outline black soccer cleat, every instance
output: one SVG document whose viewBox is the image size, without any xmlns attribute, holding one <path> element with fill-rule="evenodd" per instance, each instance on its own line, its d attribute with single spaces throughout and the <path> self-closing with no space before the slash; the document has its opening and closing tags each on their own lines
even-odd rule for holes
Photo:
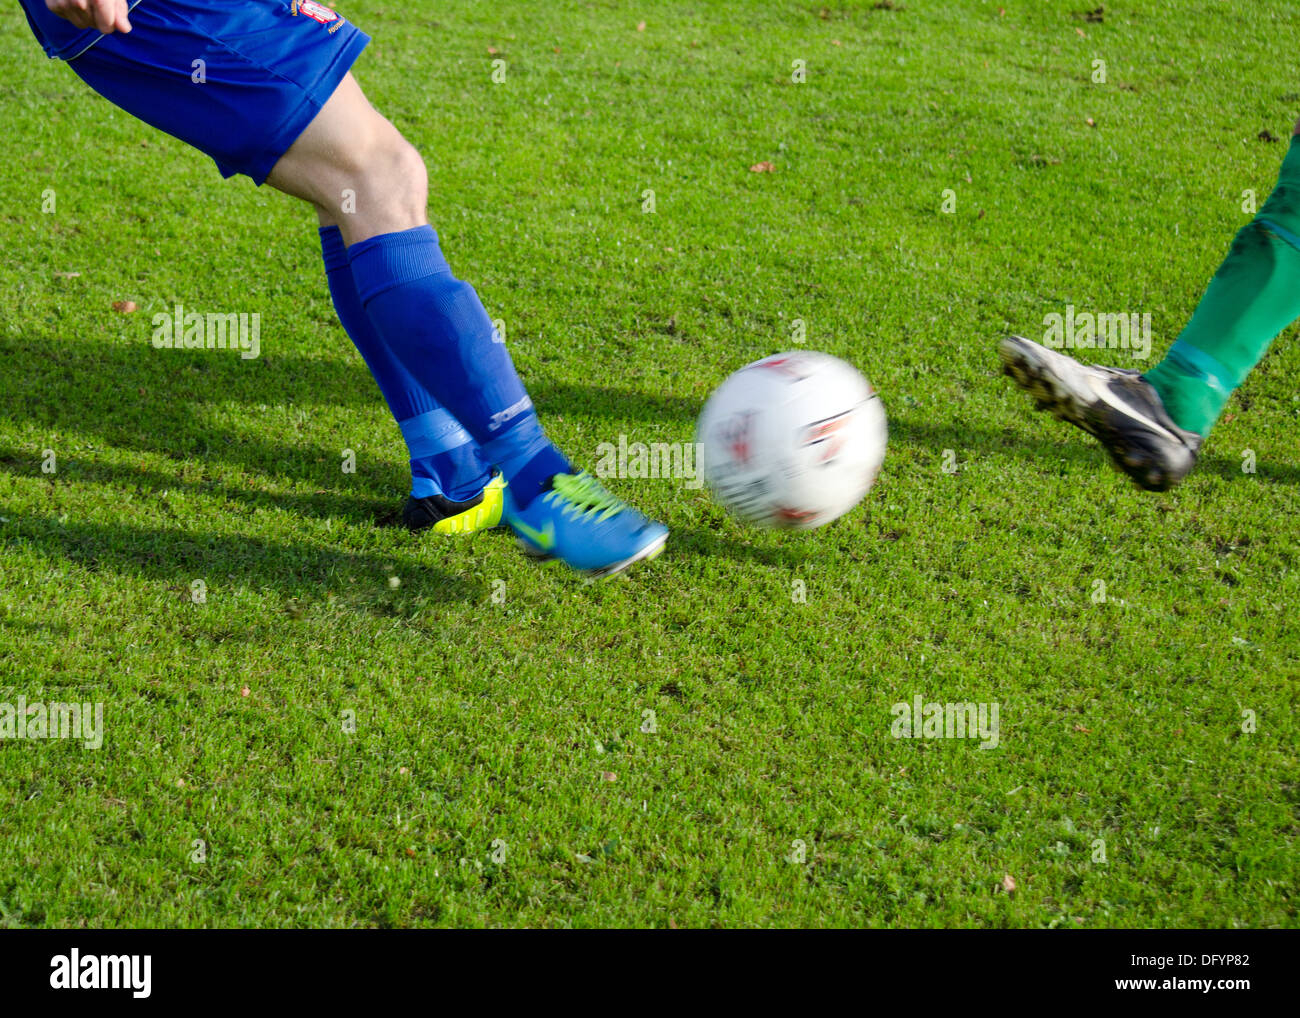
<svg viewBox="0 0 1300 1018">
<path fill-rule="evenodd" d="M 418 498 L 410 496 L 402 512 L 402 524 L 413 532 L 431 528 L 437 533 L 447 535 L 464 535 L 494 528 L 501 525 L 506 483 L 503 477 L 497 473 L 487 484 L 479 495 L 468 501 L 454 502 L 440 495 Z"/>
<path fill-rule="evenodd" d="M 1037 406 L 1093 435 L 1105 446 L 1116 466 L 1147 491 L 1166 491 L 1178 484 L 1194 467 L 1203 437 L 1180 428 L 1170 419 L 1155 388 L 1137 372 L 1098 365 L 1084 365 L 1067 356 L 1017 335 L 1003 338 L 998 347 L 1005 373 L 1037 401 Z"/>
</svg>

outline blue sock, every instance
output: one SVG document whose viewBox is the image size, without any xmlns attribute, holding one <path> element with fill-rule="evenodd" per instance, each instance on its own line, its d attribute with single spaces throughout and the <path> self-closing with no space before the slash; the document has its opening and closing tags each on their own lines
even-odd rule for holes
<svg viewBox="0 0 1300 1018">
<path fill-rule="evenodd" d="M 412 495 L 418 498 L 439 495 L 456 502 L 473 500 L 491 476 L 473 440 L 463 427 L 419 384 L 385 346 L 367 316 L 358 295 L 344 242 L 337 226 L 320 228 L 322 254 L 330 290 L 337 316 L 375 378 L 407 444 L 412 476 Z"/>
<path fill-rule="evenodd" d="M 350 246 L 348 255 L 360 301 L 380 337 L 395 356 L 478 442 L 485 460 L 499 468 L 509 481 L 515 501 L 523 507 L 542 491 L 553 474 L 571 472 L 573 468 L 543 433 L 531 402 L 502 343 L 495 340 L 493 326 L 472 286 L 453 277 L 432 226 L 425 226 L 376 236 Z"/>
<path fill-rule="evenodd" d="M 417 498 L 440 494 L 454 502 L 470 501 L 478 496 L 492 475 L 474 440 L 446 409 L 439 407 L 431 411 L 400 421 L 399 425 L 409 450 L 412 475 L 412 495 Z"/>
</svg>

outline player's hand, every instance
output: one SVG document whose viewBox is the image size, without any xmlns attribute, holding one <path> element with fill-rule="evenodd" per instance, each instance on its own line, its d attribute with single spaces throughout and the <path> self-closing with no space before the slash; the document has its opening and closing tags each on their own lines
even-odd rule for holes
<svg viewBox="0 0 1300 1018">
<path fill-rule="evenodd" d="M 104 33 L 122 32 L 128 33 L 132 30 L 128 18 L 129 4 L 128 0 L 45 0 L 47 8 L 53 13 L 80 28 L 95 28 Z"/>
</svg>

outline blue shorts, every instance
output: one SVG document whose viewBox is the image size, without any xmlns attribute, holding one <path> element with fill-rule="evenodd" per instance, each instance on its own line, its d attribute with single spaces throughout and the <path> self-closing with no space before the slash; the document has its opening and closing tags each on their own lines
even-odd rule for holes
<svg viewBox="0 0 1300 1018">
<path fill-rule="evenodd" d="M 213 3 L 208 0 L 142 0 L 131 10 L 132 33 L 106 35 L 68 62 L 70 67 L 97 93 L 139 119 L 212 156 L 224 177 L 243 172 L 259 185 L 327 101 L 370 39 L 334 11 L 312 0 L 241 0 Z"/>
</svg>

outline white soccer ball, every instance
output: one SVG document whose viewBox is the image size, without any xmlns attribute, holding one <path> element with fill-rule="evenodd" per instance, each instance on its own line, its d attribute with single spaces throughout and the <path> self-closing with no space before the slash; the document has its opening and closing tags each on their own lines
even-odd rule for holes
<svg viewBox="0 0 1300 1018">
<path fill-rule="evenodd" d="M 799 351 L 769 356 L 733 372 L 710 396 L 697 420 L 696 435 L 704 479 L 719 502 L 740 519 L 760 527 L 812 529 L 836 519 L 858 504 L 873 484 L 884 459 L 888 428 L 882 402 L 869 382 L 849 363 L 821 352 Z"/>
</svg>

